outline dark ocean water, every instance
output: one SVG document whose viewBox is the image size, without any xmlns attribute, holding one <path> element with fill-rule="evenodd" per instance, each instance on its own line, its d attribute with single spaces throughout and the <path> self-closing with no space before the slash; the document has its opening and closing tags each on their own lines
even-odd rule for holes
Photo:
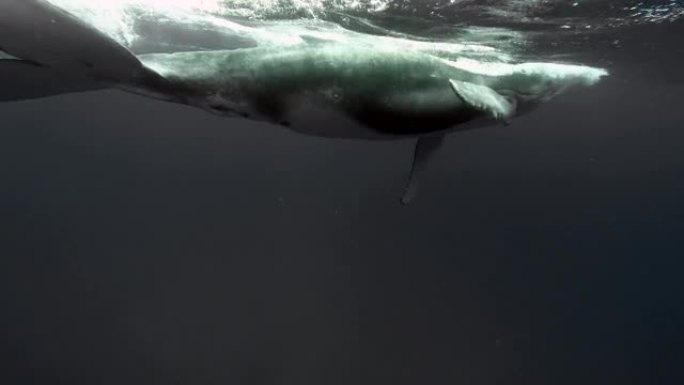
<svg viewBox="0 0 684 385">
<path fill-rule="evenodd" d="M 531 48 L 519 55 L 574 55 L 571 60 L 609 66 L 612 77 L 595 87 L 565 95 L 508 125 L 451 135 L 424 179 L 419 197 L 411 206 L 403 207 L 397 201 L 409 166 L 412 142 L 340 141 L 302 136 L 266 125 L 222 119 L 198 111 L 111 91 L 0 104 L 0 262 L 1 384 L 374 384 L 682 384 L 684 355 L 684 243 L 684 107 L 682 22 L 645 17 L 640 22 L 607 30 L 573 50 L 554 49 L 543 36 L 529 39 Z M 617 33 L 621 44 L 609 51 L 599 42 L 613 42 Z M 413 16 L 417 25 L 429 20 L 422 14 Z M 597 9 L 608 2 L 591 2 Z"/>
</svg>

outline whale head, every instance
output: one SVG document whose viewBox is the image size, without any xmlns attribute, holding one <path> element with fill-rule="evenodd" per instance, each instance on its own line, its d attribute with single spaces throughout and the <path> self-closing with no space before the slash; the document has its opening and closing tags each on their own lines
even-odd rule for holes
<svg viewBox="0 0 684 385">
<path fill-rule="evenodd" d="M 579 87 L 586 87 L 594 85 L 609 73 L 604 69 L 585 66 L 554 63 L 532 63 L 523 63 L 515 65 L 515 71 L 506 76 L 502 76 L 498 85 L 500 93 L 513 95 L 517 102 L 518 114 L 525 112 L 541 104 L 546 102 L 572 88 Z"/>
<path fill-rule="evenodd" d="M 593 86 L 609 73 L 604 69 L 581 65 L 541 62 L 527 62 L 519 64 L 483 62 L 467 59 L 460 59 L 456 61 L 449 61 L 450 65 L 487 79 L 487 85 L 503 96 L 510 102 L 515 105 L 517 115 L 527 112 L 572 88 Z"/>
<path fill-rule="evenodd" d="M 507 75 L 501 77 L 498 83 L 498 92 L 516 101 L 517 115 L 525 114 L 533 109 L 572 88 L 593 86 L 609 73 L 604 69 L 585 66 L 553 63 L 522 63 L 515 65 L 515 71 Z"/>
</svg>

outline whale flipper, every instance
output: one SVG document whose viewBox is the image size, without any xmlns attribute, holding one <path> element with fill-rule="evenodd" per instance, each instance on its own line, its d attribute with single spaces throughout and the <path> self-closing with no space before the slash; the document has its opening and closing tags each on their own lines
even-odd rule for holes
<svg viewBox="0 0 684 385">
<path fill-rule="evenodd" d="M 444 140 L 444 135 L 440 135 L 438 136 L 429 136 L 419 137 L 416 142 L 413 160 L 408 180 L 405 186 L 404 193 L 401 199 L 402 204 L 407 205 L 414 199 L 417 194 L 420 179 L 427 165 L 437 150 L 442 144 Z"/>
<path fill-rule="evenodd" d="M 101 88 L 94 82 L 81 79 L 66 77 L 62 74 L 57 74 L 47 68 L 35 63 L 28 61 L 12 59 L 2 59 L 0 62 L 0 101 L 5 102 L 40 98 L 62 94 L 95 90 Z"/>
<path fill-rule="evenodd" d="M 506 98 L 487 86 L 461 81 L 450 79 L 450 84 L 455 93 L 466 103 L 473 108 L 486 114 L 495 120 L 506 121 L 512 117 L 515 113 L 515 105 Z"/>
</svg>

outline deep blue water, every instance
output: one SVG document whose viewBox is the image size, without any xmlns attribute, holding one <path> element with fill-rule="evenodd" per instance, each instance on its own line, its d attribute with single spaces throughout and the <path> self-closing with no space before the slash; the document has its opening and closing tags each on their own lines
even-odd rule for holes
<svg viewBox="0 0 684 385">
<path fill-rule="evenodd" d="M 99 92 L 0 105 L 0 286 L 0 352 L 3 356 L 0 384 L 602 384 L 684 384 L 680 364 L 684 359 L 684 245 L 684 144 L 680 37 L 681 21 L 632 26 L 620 38 L 629 43 L 610 53 L 611 77 L 596 87 L 564 95 L 508 126 L 486 128 L 450 136 L 427 173 L 418 199 L 408 207 L 397 202 L 409 165 L 412 142 L 339 141 L 302 136 L 269 126 L 226 119 L 117 92 Z M 589 46 L 578 57 L 595 64 L 599 50 Z"/>
</svg>

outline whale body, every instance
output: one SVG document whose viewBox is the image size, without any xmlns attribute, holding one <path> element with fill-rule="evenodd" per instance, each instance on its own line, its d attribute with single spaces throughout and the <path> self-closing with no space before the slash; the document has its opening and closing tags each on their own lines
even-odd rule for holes
<svg viewBox="0 0 684 385">
<path fill-rule="evenodd" d="M 387 47 L 354 44 L 322 43 L 279 50 L 263 48 L 142 55 L 138 57 L 146 66 L 178 86 L 186 95 L 192 95 L 192 104 L 222 115 L 239 116 L 281 124 L 306 134 L 330 137 L 384 139 L 450 132 L 468 126 L 506 122 L 518 114 L 528 111 L 572 86 L 593 84 L 605 74 L 603 70 L 580 66 L 543 63 L 501 64 L 497 67 L 482 70 L 472 69 L 472 62 L 453 62 L 422 53 Z"/>
<path fill-rule="evenodd" d="M 0 101 L 31 99 L 67 93 L 113 88 L 171 102 L 197 107 L 219 115 L 257 120 L 277 124 L 308 135 L 341 138 L 387 139 L 418 137 L 413 168 L 403 201 L 408 202 L 415 193 L 417 176 L 448 132 L 508 122 L 515 116 L 528 112 L 571 87 L 593 85 L 607 73 L 602 69 L 570 64 L 481 62 L 468 58 L 446 58 L 373 40 L 358 42 L 318 40 L 292 45 L 250 45 L 228 50 L 210 50 L 136 55 L 109 36 L 64 10 L 44 0 L 4 0 L 0 4 L 0 54 L 0 97 Z"/>
</svg>

